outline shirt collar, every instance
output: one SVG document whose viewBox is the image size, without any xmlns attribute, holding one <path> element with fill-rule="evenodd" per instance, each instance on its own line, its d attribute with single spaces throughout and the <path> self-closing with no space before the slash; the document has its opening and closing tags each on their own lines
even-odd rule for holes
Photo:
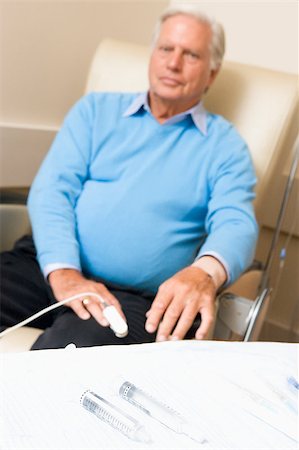
<svg viewBox="0 0 299 450">
<path fill-rule="evenodd" d="M 206 111 L 203 105 L 202 100 L 200 102 L 188 110 L 172 117 L 163 123 L 171 125 L 178 122 L 182 120 L 190 114 L 195 125 L 199 130 L 202 134 L 207 135 L 207 120 Z M 123 114 L 123 117 L 127 117 L 136 114 L 142 107 L 151 114 L 150 105 L 149 107 L 147 92 L 143 92 L 135 97 L 132 102 Z"/>
</svg>

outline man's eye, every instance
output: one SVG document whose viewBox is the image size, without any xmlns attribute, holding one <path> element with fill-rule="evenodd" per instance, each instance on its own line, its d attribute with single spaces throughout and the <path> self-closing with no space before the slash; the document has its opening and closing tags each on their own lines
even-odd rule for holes
<svg viewBox="0 0 299 450">
<path fill-rule="evenodd" d="M 159 48 L 161 51 L 166 53 L 171 51 L 171 47 L 164 46 L 160 46 L 160 48 Z"/>
<path fill-rule="evenodd" d="M 199 58 L 199 54 L 192 52 L 186 52 L 185 55 L 186 56 L 188 60 L 193 61 L 197 61 Z"/>
</svg>

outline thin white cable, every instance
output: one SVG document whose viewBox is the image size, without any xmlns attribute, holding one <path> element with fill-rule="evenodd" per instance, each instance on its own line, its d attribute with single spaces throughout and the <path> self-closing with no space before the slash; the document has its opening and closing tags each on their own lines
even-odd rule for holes
<svg viewBox="0 0 299 450">
<path fill-rule="evenodd" d="M 96 297 L 104 307 L 103 312 L 104 317 L 108 320 L 111 329 L 113 330 L 117 337 L 124 337 L 127 335 L 128 331 L 127 323 L 125 321 L 120 315 L 116 309 L 113 305 L 108 305 L 103 299 L 100 295 L 93 292 L 83 292 L 62 300 L 50 306 L 45 308 L 26 319 L 13 326 L 8 328 L 0 333 L 0 338 L 1 338 L 10 333 L 21 327 L 26 325 L 36 319 L 49 312 L 70 302 L 79 298 L 86 297 Z"/>
</svg>

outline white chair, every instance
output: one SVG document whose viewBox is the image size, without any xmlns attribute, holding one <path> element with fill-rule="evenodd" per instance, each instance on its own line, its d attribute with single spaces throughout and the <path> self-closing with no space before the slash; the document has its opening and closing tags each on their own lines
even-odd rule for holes
<svg viewBox="0 0 299 450">
<path fill-rule="evenodd" d="M 208 110 L 221 114 L 235 124 L 249 145 L 258 176 L 257 197 L 255 204 L 258 221 L 262 215 L 263 203 L 267 189 L 279 166 L 285 164 L 298 132 L 298 121 L 297 76 L 232 62 L 225 62 L 221 71 L 206 97 L 205 103 Z M 249 271 L 219 297 L 219 306 L 214 334 L 215 339 L 231 339 L 256 340 L 270 299 L 271 287 L 267 284 L 265 267 L 258 265 L 257 269 Z M 136 92 L 146 90 L 148 86 L 147 69 L 150 47 L 106 38 L 100 44 L 96 52 L 87 78 L 86 91 L 111 91 Z M 15 349 L 8 344 L 13 335 L 8 335 L 0 345 L 0 350 L 5 346 L 6 351 Z"/>
</svg>

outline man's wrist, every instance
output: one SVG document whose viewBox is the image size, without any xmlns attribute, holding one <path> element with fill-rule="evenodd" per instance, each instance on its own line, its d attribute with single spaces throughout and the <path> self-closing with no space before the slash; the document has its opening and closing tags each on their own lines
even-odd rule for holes
<svg viewBox="0 0 299 450">
<path fill-rule="evenodd" d="M 199 268 L 206 272 L 212 279 L 215 285 L 217 290 L 225 283 L 227 279 L 227 275 L 226 271 L 224 267 L 219 260 L 212 256 L 207 255 L 201 257 L 194 262 L 192 266 Z"/>
<path fill-rule="evenodd" d="M 73 278 L 82 278 L 82 274 L 79 270 L 70 268 L 61 268 L 63 269 L 58 269 L 53 271 L 49 273 L 48 277 L 48 281 L 50 285 L 51 286 L 55 285 L 58 282 L 62 281 L 66 278 L 72 277 Z"/>
<path fill-rule="evenodd" d="M 44 275 L 44 278 L 47 280 L 50 273 L 60 269 L 74 269 L 80 271 L 80 267 L 79 269 L 77 266 L 62 262 L 58 262 L 56 263 L 50 263 L 45 265 L 42 270 Z"/>
</svg>

